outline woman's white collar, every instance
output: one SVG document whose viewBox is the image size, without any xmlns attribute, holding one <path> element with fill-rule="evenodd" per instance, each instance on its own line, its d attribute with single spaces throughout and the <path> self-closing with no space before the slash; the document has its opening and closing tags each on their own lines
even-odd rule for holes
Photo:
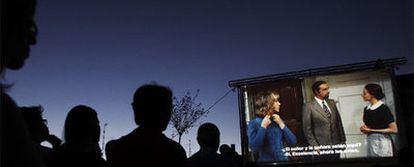
<svg viewBox="0 0 414 167">
<path fill-rule="evenodd" d="M 385 104 L 381 101 L 378 101 L 377 103 L 371 106 L 371 105 L 370 103 L 367 107 L 367 109 L 372 110 L 374 110 L 381 106 L 383 104 Z"/>
</svg>

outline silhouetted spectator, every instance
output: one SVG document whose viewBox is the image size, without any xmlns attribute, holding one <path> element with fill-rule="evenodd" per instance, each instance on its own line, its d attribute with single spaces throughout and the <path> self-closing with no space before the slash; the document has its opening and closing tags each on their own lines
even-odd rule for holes
<svg viewBox="0 0 414 167">
<path fill-rule="evenodd" d="M 31 140 L 23 118 L 15 102 L 4 90 L 11 86 L 6 86 L 3 81 L 6 68 L 13 70 L 18 70 L 23 67 L 25 60 L 29 57 L 30 45 L 35 44 L 37 31 L 33 17 L 34 17 L 36 2 L 35 0 L 1 0 L 1 46 L 0 75 L 1 82 L 0 86 L 1 96 L 1 108 L 0 112 L 1 122 L 0 138 L 1 144 L 0 149 L 0 158 L 1 162 L 0 166 L 5 167 L 29 166 L 36 167 L 43 166 L 39 154 L 34 147 Z"/>
<path fill-rule="evenodd" d="M 137 128 L 127 135 L 122 137 L 119 139 L 110 141 L 106 146 L 106 150 L 107 160 L 110 166 L 114 167 L 143 166 L 149 166 L 153 167 L 164 166 L 175 166 L 180 167 L 186 165 L 186 154 L 181 145 L 165 136 L 162 132 L 166 129 L 170 119 L 172 110 L 172 93 L 170 89 L 159 85 L 144 85 L 137 89 L 134 95 L 132 105 L 135 121 L 139 127 Z"/>
<path fill-rule="evenodd" d="M 224 144 L 220 146 L 219 150 L 221 155 L 225 162 L 231 166 L 240 166 L 242 165 L 242 161 L 241 157 L 236 151 L 226 144 Z"/>
<path fill-rule="evenodd" d="M 188 167 L 206 167 L 227 166 L 229 165 L 225 163 L 223 159 L 217 152 L 220 142 L 220 132 L 216 125 L 215 125 L 211 123 L 205 123 L 199 127 L 197 134 L 197 140 L 200 146 L 200 150 L 189 158 L 188 161 Z"/>
<path fill-rule="evenodd" d="M 82 105 L 78 105 L 70 110 L 66 118 L 64 128 L 64 138 L 65 142 L 61 147 L 57 154 L 54 158 L 54 166 L 69 167 L 81 166 L 96 167 L 101 167 L 105 166 L 105 160 L 101 157 L 102 155 L 101 150 L 98 145 L 100 134 L 100 130 L 99 121 L 95 110 L 87 106 Z"/>
<path fill-rule="evenodd" d="M 49 134 L 49 130 L 46 124 L 48 124 L 47 123 L 46 119 L 43 119 L 42 115 L 43 111 L 43 107 L 41 106 L 33 106 L 31 107 L 20 107 L 20 109 L 22 113 L 28 128 L 31 138 L 34 143 L 36 148 L 40 151 L 41 157 L 43 161 L 47 166 L 51 159 L 52 154 L 56 151 L 55 150 L 59 148 L 61 143 L 61 140 L 54 135 Z M 53 149 L 48 147 L 42 146 L 41 143 L 45 141 L 47 141 L 52 145 Z"/>
</svg>

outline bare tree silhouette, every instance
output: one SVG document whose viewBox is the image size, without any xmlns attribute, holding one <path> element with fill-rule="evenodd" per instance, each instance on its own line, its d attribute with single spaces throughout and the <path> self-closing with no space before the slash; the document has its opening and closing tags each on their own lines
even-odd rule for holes
<svg viewBox="0 0 414 167">
<path fill-rule="evenodd" d="M 184 133 L 188 133 L 191 128 L 195 126 L 197 122 L 200 118 L 208 113 L 208 110 L 206 110 L 202 107 L 202 103 L 201 102 L 197 103 L 196 100 L 198 96 L 199 92 L 199 90 L 197 90 L 194 96 L 192 96 L 190 91 L 187 91 L 185 95 L 183 97 L 179 99 L 175 97 L 173 99 L 173 109 L 170 124 L 171 125 L 175 128 L 176 132 L 172 134 L 173 138 L 177 136 L 178 134 L 179 142 L 178 140 L 179 144 L 181 142 L 181 138 Z"/>
</svg>

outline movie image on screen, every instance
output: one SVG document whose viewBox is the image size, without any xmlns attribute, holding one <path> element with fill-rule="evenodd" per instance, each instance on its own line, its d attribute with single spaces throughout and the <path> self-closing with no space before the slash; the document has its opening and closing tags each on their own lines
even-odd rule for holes
<svg viewBox="0 0 414 167">
<path fill-rule="evenodd" d="M 363 71 L 339 74 L 285 79 L 247 86 L 243 90 L 245 127 L 244 131 L 246 135 L 248 152 L 246 159 L 250 162 L 262 163 L 275 162 L 320 161 L 331 161 L 360 158 L 383 157 L 394 157 L 399 148 L 396 108 L 391 76 L 388 70 L 377 70 L 375 71 Z"/>
</svg>

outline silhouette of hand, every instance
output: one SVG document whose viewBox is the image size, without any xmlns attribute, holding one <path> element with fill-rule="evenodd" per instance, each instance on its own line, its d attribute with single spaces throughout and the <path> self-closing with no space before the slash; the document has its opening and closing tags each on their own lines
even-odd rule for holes
<svg viewBox="0 0 414 167">
<path fill-rule="evenodd" d="M 270 115 L 266 115 L 263 119 L 262 124 L 261 122 L 261 127 L 266 128 L 271 124 Z"/>
<path fill-rule="evenodd" d="M 46 140 L 51 144 L 54 149 L 59 148 L 57 147 L 61 147 L 60 146 L 62 142 L 63 141 L 56 136 L 54 135 L 48 135 L 47 139 Z"/>
</svg>

